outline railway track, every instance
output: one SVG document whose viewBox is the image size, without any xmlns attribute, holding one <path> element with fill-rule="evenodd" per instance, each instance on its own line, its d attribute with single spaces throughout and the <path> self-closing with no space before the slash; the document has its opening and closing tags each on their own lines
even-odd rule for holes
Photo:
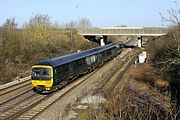
<svg viewBox="0 0 180 120">
<path fill-rule="evenodd" d="M 137 42 L 136 38 L 132 37 L 134 38 L 131 38 L 123 42 L 128 46 L 137 46 Z"/>
<path fill-rule="evenodd" d="M 4 102 L 8 99 L 12 98 L 18 95 L 18 93 L 20 93 L 28 89 L 32 88 L 31 85 L 30 77 L 25 77 L 27 78 L 24 78 L 20 81 L 16 81 L 8 84 L 2 85 L 0 88 L 0 104 Z"/>
<path fill-rule="evenodd" d="M 11 82 L 1 86 L 0 89 L 0 96 L 7 94 L 18 89 L 23 87 L 24 86 L 28 84 L 31 84 L 30 78 L 31 79 L 29 75 L 28 77 L 24 78 L 21 79 L 13 82 Z"/>
<path fill-rule="evenodd" d="M 23 101 L 27 99 L 34 94 L 32 91 L 31 87 L 30 89 L 25 90 L 24 92 L 20 93 L 15 96 L 11 97 L 8 99 L 7 99 L 4 101 L 0 103 L 0 114 L 1 114 L 14 106 L 19 104 Z"/>
<path fill-rule="evenodd" d="M 16 105 L 10 109 L 7 110 L 2 113 L 1 112 L 0 119 L 3 120 L 12 120 L 17 118 L 17 116 L 21 114 L 28 109 L 32 107 L 41 101 L 46 97 L 46 95 L 34 94 L 31 95 L 24 100 L 20 102 L 21 103 Z"/>
<path fill-rule="evenodd" d="M 22 120 L 28 119 L 26 120 L 33 119 L 47 109 L 52 105 L 56 103 L 58 101 L 65 95 L 70 92 L 77 87 L 87 80 L 88 80 L 88 78 L 94 74 L 94 73 L 98 71 L 99 70 L 95 70 L 95 71 L 71 83 L 66 87 L 57 92 L 52 96 L 48 97 L 48 99 L 47 99 L 34 107 L 31 109 L 30 109 L 24 113 L 19 116 L 18 119 L 24 119 Z"/>
<path fill-rule="evenodd" d="M 24 119 L 32 119 L 42 112 L 42 111 L 47 109 L 50 106 L 60 99 L 66 94 L 71 91 L 89 78 L 94 72 L 98 71 L 98 69 L 93 72 L 89 74 L 84 76 L 77 80 L 69 84 L 64 88 L 57 92 L 50 94 L 46 95 L 42 95 L 32 92 L 32 90 L 31 89 L 27 89 L 26 91 L 6 100 L 6 101 L 0 103 L 0 120 L 5 120 Z"/>
</svg>

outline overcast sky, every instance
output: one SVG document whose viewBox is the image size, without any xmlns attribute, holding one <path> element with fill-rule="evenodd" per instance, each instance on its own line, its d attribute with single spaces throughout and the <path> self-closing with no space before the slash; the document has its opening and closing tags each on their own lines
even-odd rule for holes
<svg viewBox="0 0 180 120">
<path fill-rule="evenodd" d="M 162 26 L 161 22 L 161 18 L 159 14 L 160 13 L 167 17 L 167 10 L 173 8 L 179 8 L 180 0 L 176 0 L 177 4 L 172 0 L 1 0 L 0 9 L 0 26 L 8 18 L 15 17 L 17 23 L 22 25 L 29 20 L 29 18 L 35 14 L 46 14 L 50 16 L 52 22 L 56 22 L 60 24 L 66 23 L 70 21 L 76 21 L 82 18 L 88 18 L 91 22 L 94 27 L 102 27 L 122 25 L 135 26 L 157 27 Z"/>
</svg>

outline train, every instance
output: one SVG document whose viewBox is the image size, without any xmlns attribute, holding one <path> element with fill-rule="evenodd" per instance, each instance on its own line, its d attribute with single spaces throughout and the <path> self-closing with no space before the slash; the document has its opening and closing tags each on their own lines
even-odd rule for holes
<svg viewBox="0 0 180 120">
<path fill-rule="evenodd" d="M 87 50 L 82 51 L 68 54 L 63 56 L 57 57 L 51 59 L 45 60 L 38 62 L 32 66 L 32 73 L 31 78 L 33 90 L 35 92 L 44 93 L 54 91 L 58 89 L 72 81 L 79 76 L 87 73 L 94 70 L 96 68 L 101 66 L 108 61 L 115 57 L 122 52 L 123 47 L 124 49 L 124 44 L 121 42 L 115 42 L 107 44 L 107 45 L 94 48 Z"/>
</svg>

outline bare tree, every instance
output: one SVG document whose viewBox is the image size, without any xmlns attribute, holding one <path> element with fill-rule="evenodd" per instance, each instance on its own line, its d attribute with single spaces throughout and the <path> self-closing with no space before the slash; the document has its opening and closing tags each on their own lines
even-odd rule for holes
<svg viewBox="0 0 180 120">
<path fill-rule="evenodd" d="M 79 28 L 84 29 L 91 28 L 92 26 L 92 25 L 89 19 L 88 18 L 84 18 L 80 20 L 79 23 Z"/>
<path fill-rule="evenodd" d="M 15 21 L 15 17 L 12 18 L 8 19 L 5 19 L 7 20 L 3 23 L 2 27 L 5 28 L 11 29 L 9 28 L 13 29 L 16 29 L 17 27 L 17 23 Z"/>
<path fill-rule="evenodd" d="M 65 24 L 66 29 L 76 29 L 78 27 L 78 23 L 74 21 L 70 21 L 70 22 Z"/>
<path fill-rule="evenodd" d="M 36 14 L 35 16 L 31 17 L 28 23 L 29 27 L 33 28 L 38 26 L 45 27 L 49 27 L 51 24 L 50 17 L 47 15 Z"/>
<path fill-rule="evenodd" d="M 180 55 L 180 28 L 179 17 L 180 13 L 178 9 L 170 9 L 172 10 L 167 10 L 167 15 L 170 17 L 163 17 L 165 16 L 160 13 L 160 15 L 162 19 L 162 24 L 164 25 L 166 24 L 170 28 L 167 36 L 159 37 L 158 39 L 152 40 L 151 39 L 150 44 L 149 46 L 152 53 L 151 54 L 151 58 L 152 64 L 157 72 L 155 73 L 160 74 L 158 75 L 164 79 L 169 80 L 170 80 L 170 75 L 171 71 L 170 71 L 172 64 L 177 63 L 175 62 L 179 61 Z"/>
<path fill-rule="evenodd" d="M 169 34 L 171 41 L 168 42 L 169 45 L 167 46 L 170 51 L 172 51 L 171 55 L 172 54 L 176 54 L 176 56 L 180 57 L 180 37 L 179 39 L 180 35 L 180 9 L 177 8 L 177 3 L 178 2 L 174 1 L 176 5 L 176 8 L 175 9 L 173 8 L 169 10 L 167 10 L 167 12 L 169 16 L 168 18 L 164 17 L 160 12 L 161 19 L 162 17 L 162 23 L 163 25 L 167 23 L 168 24 L 170 24 L 172 28 L 170 32 L 169 33 Z"/>
<path fill-rule="evenodd" d="M 152 62 L 158 72 L 156 72 L 161 74 L 164 78 L 165 79 L 169 81 L 171 93 L 171 97 L 172 103 L 174 102 L 172 101 L 176 101 L 174 105 L 178 108 L 180 108 L 180 83 L 179 79 L 180 79 L 179 75 L 180 67 L 180 61 L 179 63 L 180 57 L 180 15 L 180 9 L 177 8 L 173 9 L 167 10 L 167 13 L 169 17 L 164 17 L 161 13 L 162 23 L 165 24 L 169 24 L 170 29 L 167 37 L 165 38 L 161 38 L 155 41 L 161 40 L 161 43 L 163 42 L 163 44 L 157 44 L 155 45 L 160 47 L 155 47 L 154 45 L 154 54 Z M 177 7 L 177 2 L 175 0 L 176 5 Z M 173 103 L 172 105 L 173 107 Z M 178 117 L 180 117 L 179 115 Z M 153 48 L 153 45 L 152 46 Z"/>
<path fill-rule="evenodd" d="M 51 40 L 52 38 L 52 33 L 51 35 L 52 30 L 52 26 L 54 25 L 51 24 L 50 17 L 47 15 L 35 14 L 37 15 L 32 16 L 29 21 L 30 22 L 26 23 L 25 27 L 23 27 L 29 31 L 29 35 L 30 33 L 34 38 L 35 39 L 38 41 L 41 41 L 46 42 L 47 40 Z"/>
<path fill-rule="evenodd" d="M 160 15 L 162 19 L 162 24 L 164 25 L 168 23 L 169 23 L 174 27 L 180 27 L 180 17 L 179 19 L 180 15 L 180 9 L 177 8 L 177 3 L 178 2 L 174 1 L 176 5 L 176 8 L 173 8 L 169 10 L 167 10 L 167 12 L 169 16 L 168 18 L 164 17 L 160 12 Z"/>
<path fill-rule="evenodd" d="M 66 32 L 67 35 L 71 37 L 69 38 L 73 38 L 73 37 L 77 32 L 77 30 L 76 30 L 78 26 L 77 22 L 73 21 L 69 21 L 71 22 L 65 24 Z"/>
</svg>

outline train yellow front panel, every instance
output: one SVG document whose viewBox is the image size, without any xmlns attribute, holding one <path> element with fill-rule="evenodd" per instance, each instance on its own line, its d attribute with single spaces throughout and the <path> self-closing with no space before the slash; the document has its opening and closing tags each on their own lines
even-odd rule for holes
<svg viewBox="0 0 180 120">
<path fill-rule="evenodd" d="M 52 87 L 53 83 L 53 70 L 51 66 L 44 66 L 40 65 L 39 65 L 32 66 L 32 69 L 35 68 L 49 68 L 51 72 L 49 73 L 51 73 L 50 76 L 51 79 L 49 80 L 37 80 L 33 79 L 32 82 L 32 86 L 35 87 L 42 85 L 49 88 Z"/>
<path fill-rule="evenodd" d="M 52 82 L 51 81 L 53 80 L 32 80 L 32 83 L 33 87 L 36 87 L 40 85 L 44 85 L 46 87 L 52 87 Z"/>
</svg>

